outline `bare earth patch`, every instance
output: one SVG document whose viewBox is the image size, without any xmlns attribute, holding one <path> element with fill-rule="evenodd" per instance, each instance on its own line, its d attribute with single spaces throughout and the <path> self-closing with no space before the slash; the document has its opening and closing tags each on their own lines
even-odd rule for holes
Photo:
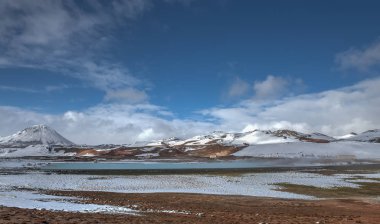
<svg viewBox="0 0 380 224">
<path fill-rule="evenodd" d="M 205 195 L 197 194 L 160 193 L 140 194 L 132 194 L 97 192 L 63 191 L 57 191 L 49 193 L 59 195 L 83 197 L 85 203 L 105 204 L 130 207 L 142 212 L 138 216 L 105 214 L 95 214 L 43 211 L 13 208 L 0 207 L 0 223 L 286 223 L 380 223 L 380 204 L 373 202 L 351 199 L 338 199 L 311 201 L 303 200 L 292 200 L 238 196 Z"/>
<path fill-rule="evenodd" d="M 355 183 L 361 185 L 357 188 L 345 187 L 321 188 L 319 187 L 303 185 L 284 183 L 275 184 L 282 187 L 278 190 L 300 194 L 311 195 L 320 198 L 336 198 L 359 197 L 380 197 L 380 182 L 356 182 Z"/>
</svg>

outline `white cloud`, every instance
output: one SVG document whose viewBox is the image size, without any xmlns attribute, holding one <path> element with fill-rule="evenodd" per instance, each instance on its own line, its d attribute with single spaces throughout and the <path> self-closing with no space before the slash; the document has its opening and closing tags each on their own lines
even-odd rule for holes
<svg viewBox="0 0 380 224">
<path fill-rule="evenodd" d="M 282 96 L 285 94 L 289 84 L 287 80 L 281 77 L 274 76 L 270 75 L 268 75 L 266 79 L 266 80 L 259 82 L 261 81 L 256 81 L 253 86 L 253 88 L 255 92 L 255 98 L 259 100 L 277 99 L 277 98 Z"/>
<path fill-rule="evenodd" d="M 147 101 L 148 97 L 148 95 L 143 91 L 138 90 L 133 88 L 126 88 L 128 89 L 118 90 L 112 90 L 107 92 L 105 98 L 106 101 L 115 101 L 129 103 L 135 104 L 133 103 L 139 103 Z"/>
<path fill-rule="evenodd" d="M 227 95 L 228 98 L 235 98 L 243 96 L 249 92 L 250 87 L 249 83 L 243 80 L 238 77 L 236 77 L 234 81 L 232 83 L 228 90 Z"/>
<path fill-rule="evenodd" d="M 108 46 L 113 29 L 137 18 L 152 7 L 151 0 L 114 0 L 106 2 L 98 0 L 88 1 L 59 0 L 55 1 L 33 0 L 20 0 L 16 1 L 6 0 L 0 2 L 0 13 L 2 17 L 0 21 L 0 49 L 2 53 L 0 57 L 0 67 L 19 67 L 43 69 L 75 77 L 86 81 L 95 87 L 105 91 L 111 89 L 124 88 L 138 85 L 138 80 L 125 67 L 102 58 L 102 55 L 107 54 L 105 46 Z"/>
<path fill-rule="evenodd" d="M 302 79 L 295 79 L 290 77 L 286 78 L 279 76 L 268 75 L 265 80 L 259 81 L 254 82 L 251 90 L 251 84 L 237 77 L 235 79 L 231 84 L 226 93 L 227 98 L 233 99 L 237 99 L 240 97 L 249 95 L 253 96 L 251 98 L 257 101 L 267 101 L 279 99 L 283 97 L 290 96 L 298 93 L 304 90 L 305 86 Z"/>
<path fill-rule="evenodd" d="M 369 46 L 365 48 L 362 49 L 352 48 L 346 51 L 337 54 L 336 58 L 336 62 L 341 69 L 358 69 L 356 70 L 367 72 L 374 68 L 379 66 L 380 64 L 380 41 L 378 40 Z"/>
<path fill-rule="evenodd" d="M 43 123 L 50 125 L 69 139 L 77 143 L 99 144 L 104 143 L 132 143 L 136 141 L 159 139 L 175 136 L 180 137 L 189 137 L 194 135 L 208 133 L 215 130 L 236 131 L 259 129 L 291 129 L 306 132 L 320 132 L 335 136 L 345 134 L 353 131 L 359 132 L 380 127 L 378 116 L 380 109 L 380 78 L 360 82 L 352 86 L 313 94 L 305 94 L 271 102 L 258 102 L 253 99 L 242 101 L 233 107 L 221 108 L 212 108 L 202 111 L 204 117 L 203 121 L 180 119 L 173 117 L 170 111 L 162 107 L 149 104 L 140 104 L 132 105 L 111 103 L 103 104 L 80 111 L 68 111 L 60 115 L 44 114 L 11 107 L 0 106 L 0 116 L 8 119 L 0 119 L 0 134 L 4 136 L 13 133 L 30 125 Z"/>
<path fill-rule="evenodd" d="M 333 135 L 342 135 L 354 131 L 358 132 L 380 127 L 380 121 L 377 116 L 380 111 L 380 78 L 363 81 L 355 85 L 348 87 L 319 93 L 294 96 L 271 102 L 259 102 L 255 100 L 246 100 L 231 108 L 213 108 L 202 111 L 202 114 L 208 116 L 218 123 L 222 130 L 240 130 L 245 128 L 250 129 L 255 128 L 268 129 L 288 128 L 308 132 L 317 131 Z"/>
<path fill-rule="evenodd" d="M 3 136 L 11 134 L 28 126 L 36 124 L 47 124 L 75 143 L 99 144 L 106 143 L 130 143 L 147 140 L 160 139 L 172 136 L 189 137 L 201 133 L 206 133 L 215 129 L 214 125 L 210 123 L 183 119 L 184 120 L 169 118 L 164 115 L 171 114 L 164 108 L 148 104 L 127 105 L 125 104 L 103 104 L 88 109 L 84 111 L 68 111 L 60 115 L 51 115 L 29 111 L 18 108 L 0 106 L 0 117 L 7 117 L 7 119 L 0 119 L 0 134 Z"/>
</svg>

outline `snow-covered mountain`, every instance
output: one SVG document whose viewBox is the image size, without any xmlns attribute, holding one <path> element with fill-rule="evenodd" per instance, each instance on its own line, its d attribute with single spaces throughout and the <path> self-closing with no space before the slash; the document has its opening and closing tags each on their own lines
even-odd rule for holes
<svg viewBox="0 0 380 224">
<path fill-rule="evenodd" d="M 166 146 L 170 147 L 177 146 L 187 146 L 191 147 L 194 146 L 214 144 L 229 145 L 250 145 L 273 144 L 281 143 L 300 142 L 325 143 L 340 141 L 355 141 L 373 143 L 380 143 L 380 129 L 369 130 L 360 134 L 352 133 L 343 136 L 335 137 L 336 138 L 320 133 L 313 133 L 307 134 L 291 130 L 255 130 L 247 132 L 243 132 L 229 133 L 221 131 L 212 132 L 212 133 L 204 135 L 200 135 L 185 139 L 174 138 L 176 137 L 161 140 L 131 145 L 132 146 L 142 146 L 142 144 L 146 146 Z"/>
<path fill-rule="evenodd" d="M 186 139 L 182 139 L 174 137 L 156 141 L 151 141 L 137 142 L 134 144 L 124 145 L 128 147 L 152 147 L 156 146 L 161 147 L 179 147 L 186 146 L 191 147 L 214 144 L 242 146 L 247 145 L 253 145 L 302 142 L 325 143 L 340 141 L 354 141 L 380 143 L 380 129 L 375 129 L 364 132 L 360 134 L 352 134 L 335 138 L 319 133 L 315 133 L 307 134 L 290 130 L 255 130 L 247 132 L 240 132 L 230 133 L 221 131 L 217 131 L 204 135 L 199 135 Z M 29 127 L 12 135 L 4 137 L 0 137 L 0 147 L 19 147 L 19 148 L 36 145 L 59 145 L 64 146 L 75 145 L 73 143 L 62 136 L 53 129 L 45 125 L 34 125 L 36 126 Z"/>
<path fill-rule="evenodd" d="M 357 159 L 380 160 L 380 145 L 375 143 L 348 141 L 339 141 L 326 144 L 316 144 L 308 142 L 297 142 L 282 144 L 268 144 L 248 146 L 240 150 L 233 154 L 234 156 L 241 157 L 241 156 L 263 158 L 321 158 L 328 159 L 326 158 L 344 160 Z"/>
<path fill-rule="evenodd" d="M 380 143 L 380 129 L 376 129 L 372 130 L 369 130 L 360 134 L 354 135 L 350 137 L 346 138 L 345 139 L 345 140 L 352 141 L 369 142 Z"/>
<path fill-rule="evenodd" d="M 307 134 L 290 130 L 255 130 L 247 132 L 242 132 L 230 133 L 219 131 L 204 135 L 200 135 L 185 139 L 180 139 L 175 137 L 157 141 L 145 142 L 138 142 L 134 144 L 120 145 L 78 146 L 74 144 L 46 125 L 36 125 L 9 136 L 0 138 L 0 157 L 51 156 L 91 156 L 107 158 L 134 158 L 145 156 L 165 158 L 208 157 L 213 158 L 227 156 L 270 157 L 299 158 L 309 157 L 338 158 L 377 158 L 380 151 L 380 129 L 367 131 L 359 134 L 335 138 L 319 133 L 315 133 Z"/>
<path fill-rule="evenodd" d="M 306 134 L 294 131 L 288 130 L 278 130 L 274 131 L 268 130 L 255 130 L 253 131 L 237 133 L 228 133 L 220 131 L 217 131 L 210 134 L 194 136 L 194 137 L 186 139 L 172 138 L 146 143 L 147 146 L 159 146 L 163 145 L 170 146 L 187 146 L 206 145 L 211 144 L 234 145 L 241 145 L 264 144 L 284 143 L 291 142 L 305 142 L 326 143 L 331 142 L 336 140 L 335 138 L 322 134 L 318 133 Z"/>
<path fill-rule="evenodd" d="M 62 136 L 53 129 L 45 125 L 34 125 L 16 133 L 12 135 L 0 138 L 0 146 L 5 147 L 25 147 L 33 145 L 62 145 L 64 146 L 73 145 L 73 143 Z"/>
<path fill-rule="evenodd" d="M 350 133 L 345 135 L 339 136 L 334 136 L 334 138 L 336 138 L 338 140 L 343 140 L 348 139 L 357 135 L 356 133 L 352 132 Z"/>
</svg>

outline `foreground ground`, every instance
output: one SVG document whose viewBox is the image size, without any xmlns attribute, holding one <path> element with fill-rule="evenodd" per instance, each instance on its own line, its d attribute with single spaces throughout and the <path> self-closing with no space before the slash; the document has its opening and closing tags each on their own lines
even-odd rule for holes
<svg viewBox="0 0 380 224">
<path fill-rule="evenodd" d="M 252 170 L 220 170 L 207 173 L 192 172 L 180 173 L 172 173 L 168 171 L 156 173 L 129 173 L 104 171 L 92 173 L 76 171 L 72 173 L 44 171 L 22 166 L 13 160 L 0 163 L 3 167 L 0 171 L 0 223 L 216 223 L 332 223 L 380 223 L 380 164 L 357 164 L 326 167 L 259 168 Z M 170 193 L 172 192 L 188 192 L 186 193 Z M 107 208 L 99 211 L 102 206 Z M 69 210 L 75 212 L 63 212 Z"/>
<path fill-rule="evenodd" d="M 306 200 L 276 199 L 240 196 L 231 196 L 188 194 L 160 193 L 140 194 L 109 193 L 101 192 L 68 192 L 61 191 L 50 193 L 61 195 L 77 196 L 86 198 L 86 202 L 132 207 L 141 212 L 136 215 L 98 214 L 59 212 L 55 212 L 43 210 L 33 210 L 14 208 L 0 207 L 0 223 L 380 223 L 380 204 L 374 200 L 352 199 Z"/>
</svg>

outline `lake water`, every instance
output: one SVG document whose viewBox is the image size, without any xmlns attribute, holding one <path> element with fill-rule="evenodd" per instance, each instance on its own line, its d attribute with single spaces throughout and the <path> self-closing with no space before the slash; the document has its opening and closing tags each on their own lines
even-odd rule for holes
<svg viewBox="0 0 380 224">
<path fill-rule="evenodd" d="M 270 161 L 268 160 L 236 160 L 232 161 L 203 162 L 146 162 L 142 161 L 138 162 L 73 162 L 52 162 L 41 168 L 44 170 L 189 170 L 222 169 L 245 169 L 265 167 L 280 167 L 293 166 L 296 164 L 287 160 L 281 160 L 283 161 L 275 160 Z M 309 166 L 313 164 L 308 162 L 304 161 L 296 165 L 301 166 Z"/>
</svg>

